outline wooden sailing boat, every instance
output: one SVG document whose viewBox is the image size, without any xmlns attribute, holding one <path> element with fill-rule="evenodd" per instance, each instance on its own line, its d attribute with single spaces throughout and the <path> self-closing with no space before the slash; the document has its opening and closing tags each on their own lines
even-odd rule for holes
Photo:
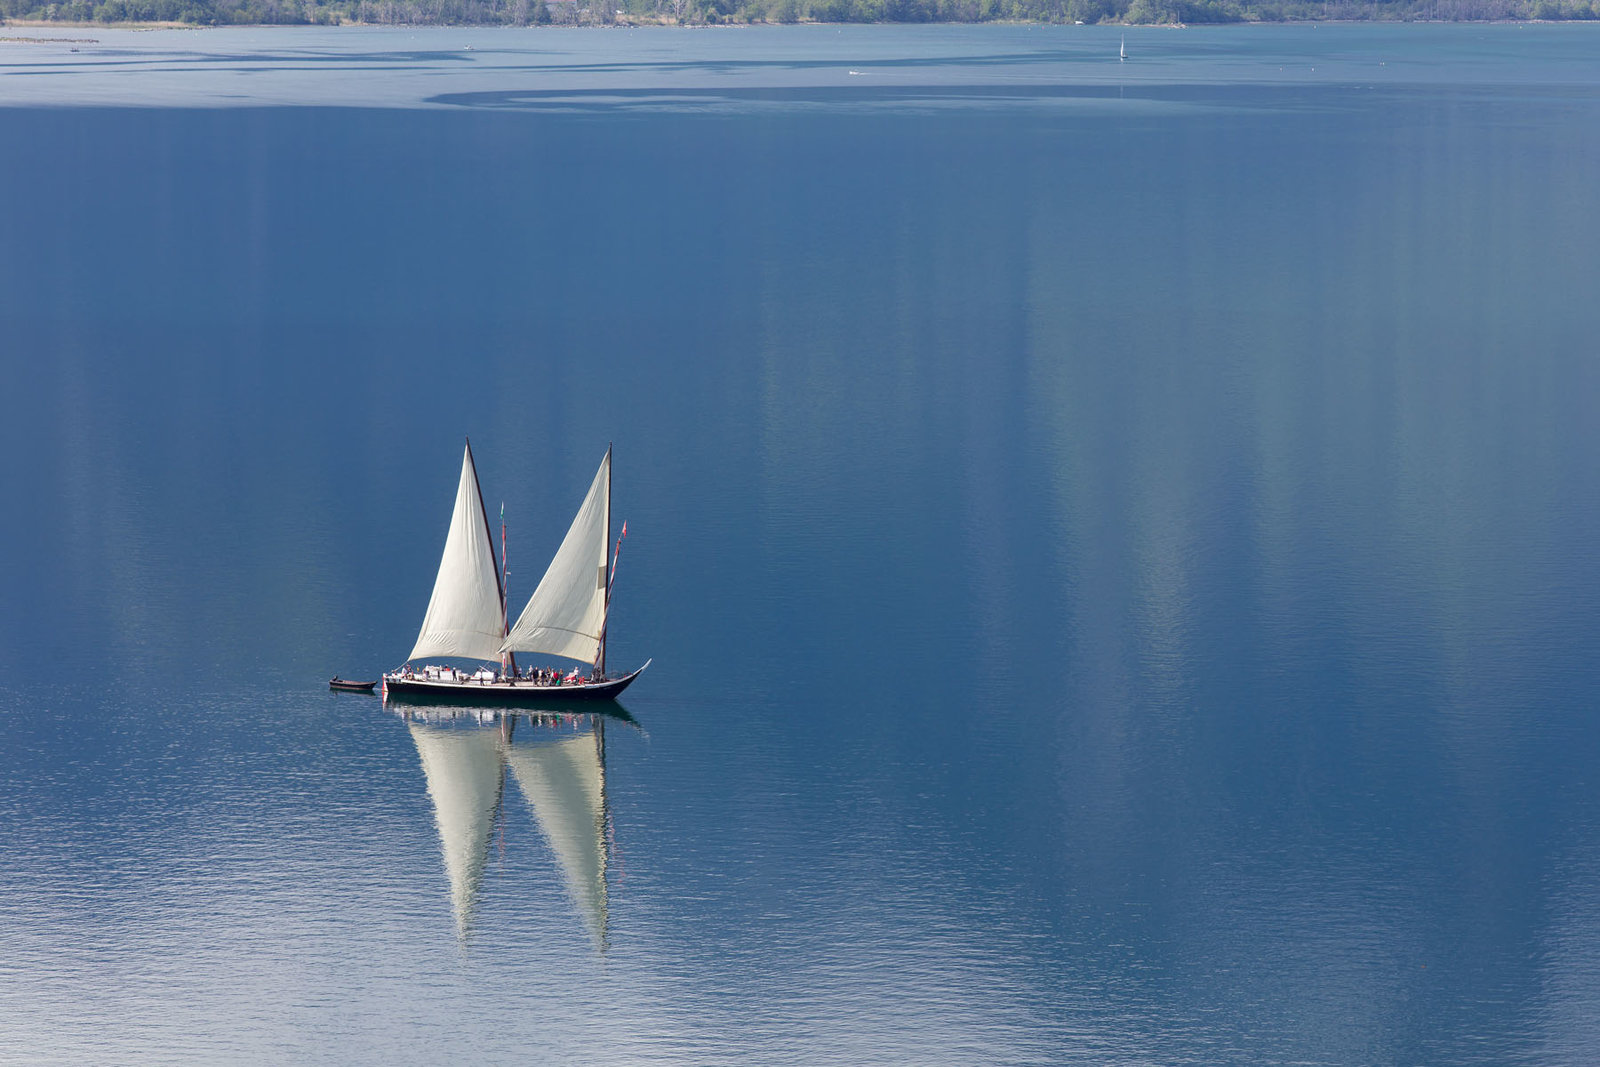
<svg viewBox="0 0 1600 1067">
<path fill-rule="evenodd" d="M 535 705 L 615 699 L 648 665 L 614 678 L 606 673 L 606 636 L 614 558 L 609 552 L 611 516 L 611 449 L 606 453 L 581 507 L 547 570 L 515 625 L 508 627 L 503 582 L 468 441 L 451 523 L 432 596 L 417 641 L 402 668 L 384 675 L 385 696 L 423 697 L 466 703 Z M 516 652 L 549 654 L 589 665 L 589 670 L 517 672 Z M 413 668 L 413 662 L 433 657 L 467 658 L 499 664 L 469 672 L 435 663 Z"/>
</svg>

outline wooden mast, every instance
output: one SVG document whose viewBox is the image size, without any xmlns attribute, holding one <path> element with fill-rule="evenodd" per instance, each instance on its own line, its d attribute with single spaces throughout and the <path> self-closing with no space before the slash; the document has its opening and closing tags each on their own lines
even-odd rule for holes
<svg viewBox="0 0 1600 1067">
<path fill-rule="evenodd" d="M 598 664 L 599 675 L 603 680 L 605 676 L 606 648 L 609 625 L 609 602 L 611 587 L 611 570 L 613 563 L 610 552 L 611 540 L 610 536 L 611 522 L 611 488 L 613 479 L 612 460 L 613 443 L 609 442 L 606 458 L 607 486 L 605 525 L 605 535 L 603 546 L 606 556 L 604 563 L 605 571 L 604 613 L 602 625 Z"/>
<path fill-rule="evenodd" d="M 506 543 L 506 527 L 504 513 L 504 501 L 501 505 L 501 531 L 502 535 L 501 550 L 502 641 L 509 634 L 508 599 L 506 588 L 508 577 L 508 565 Z M 513 652 L 509 651 L 502 654 L 502 671 L 508 673 L 513 680 L 518 676 Z"/>
</svg>

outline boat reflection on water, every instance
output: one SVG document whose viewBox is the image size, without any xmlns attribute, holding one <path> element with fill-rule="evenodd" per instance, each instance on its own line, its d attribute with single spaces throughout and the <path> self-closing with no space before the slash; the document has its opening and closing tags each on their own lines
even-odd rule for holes
<svg viewBox="0 0 1600 1067">
<path fill-rule="evenodd" d="M 610 821 L 605 788 L 605 731 L 608 724 L 638 726 L 621 707 L 586 714 L 496 711 L 434 705 L 398 705 L 391 700 L 389 708 L 402 714 L 418 752 L 435 814 L 458 940 L 468 940 L 496 826 L 501 818 L 508 769 L 562 871 L 568 892 L 599 952 L 607 948 L 608 897 L 607 874 L 611 859 Z"/>
</svg>

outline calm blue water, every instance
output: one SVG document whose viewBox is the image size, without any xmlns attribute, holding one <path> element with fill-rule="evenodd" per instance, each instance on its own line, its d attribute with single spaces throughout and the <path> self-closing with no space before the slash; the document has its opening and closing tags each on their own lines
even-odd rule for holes
<svg viewBox="0 0 1600 1067">
<path fill-rule="evenodd" d="M 493 1062 L 747 1064 L 1593 1063 L 1600 1055 L 1600 300 L 1600 37 L 1589 27 L 1310 27 L 1131 31 L 1124 65 L 1112 29 L 802 27 L 742 32 L 375 31 L 62 32 L 94 43 L 0 45 L 0 725 L 0 1059 L 33 1062 Z M 492 512 L 506 504 L 513 602 L 528 596 L 606 448 L 616 442 L 615 516 L 628 520 L 612 627 L 612 665 L 656 662 L 623 700 L 633 721 L 410 721 L 373 699 L 328 694 L 328 675 L 375 677 L 407 653 L 428 600 L 467 433 Z"/>
</svg>

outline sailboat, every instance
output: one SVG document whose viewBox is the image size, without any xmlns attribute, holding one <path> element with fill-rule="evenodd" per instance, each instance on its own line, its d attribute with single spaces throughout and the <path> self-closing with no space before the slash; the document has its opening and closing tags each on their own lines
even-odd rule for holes
<svg viewBox="0 0 1600 1067">
<path fill-rule="evenodd" d="M 611 448 L 607 451 L 574 520 L 548 568 L 514 626 L 508 626 L 503 572 L 496 556 L 469 440 L 466 445 L 453 514 L 434 588 L 417 641 L 402 667 L 383 676 L 385 695 L 442 699 L 471 704 L 547 704 L 615 699 L 650 663 L 620 677 L 606 674 L 607 627 L 615 556 L 608 553 L 611 528 Z M 516 652 L 547 654 L 581 662 L 591 669 L 517 671 Z M 466 658 L 493 663 L 470 672 L 446 665 L 412 663 L 432 657 Z"/>
<path fill-rule="evenodd" d="M 1126 46 L 1126 39 L 1124 34 L 1121 39 L 1121 43 L 1119 53 L 1119 61 L 1126 61 L 1127 57 Z"/>
</svg>

